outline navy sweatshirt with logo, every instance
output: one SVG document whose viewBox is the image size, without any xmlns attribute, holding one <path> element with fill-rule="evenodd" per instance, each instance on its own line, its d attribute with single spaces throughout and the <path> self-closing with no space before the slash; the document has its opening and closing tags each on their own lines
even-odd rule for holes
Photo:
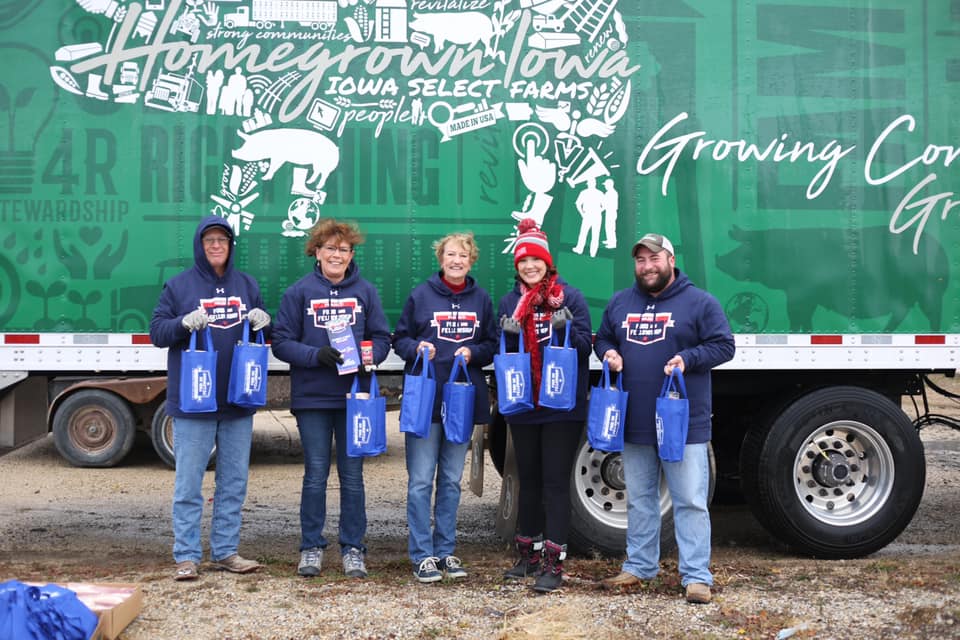
<svg viewBox="0 0 960 640">
<path fill-rule="evenodd" d="M 687 444 L 708 442 L 711 438 L 711 370 L 734 357 L 735 344 L 728 322 L 718 301 L 710 294 L 694 286 L 685 274 L 675 269 L 676 280 L 657 297 L 649 295 L 637 285 L 614 293 L 604 312 L 595 342 L 595 352 L 600 359 L 610 348 L 618 351 L 623 359 L 623 387 L 629 394 L 624 440 L 635 444 L 656 445 L 655 404 L 665 378 L 663 368 L 669 359 L 679 353 L 685 364 L 684 379 L 689 401 L 689 426 Z"/>
<path fill-rule="evenodd" d="M 386 358 L 390 349 L 390 330 L 377 290 L 374 285 L 360 277 L 359 269 L 355 263 L 351 262 L 342 281 L 334 285 L 324 276 L 319 265 L 315 265 L 313 271 L 291 285 L 283 295 L 274 325 L 272 351 L 277 358 L 290 364 L 291 410 L 304 409 L 345 409 L 347 396 L 356 374 L 339 375 L 336 369 L 319 364 L 317 357 L 321 347 L 330 345 L 327 329 L 328 321 L 347 320 L 359 350 L 361 341 L 368 340 L 373 342 L 374 363 L 378 364 Z M 369 377 L 364 374 L 359 390 L 368 391 Z"/>
<path fill-rule="evenodd" d="M 164 285 L 150 324 L 150 340 L 156 347 L 168 348 L 167 363 L 167 398 L 165 408 L 169 416 L 219 420 L 251 415 L 256 411 L 251 408 L 241 408 L 227 403 L 227 389 L 234 347 L 242 338 L 242 322 L 251 308 L 264 308 L 259 287 L 254 277 L 233 268 L 235 247 L 231 245 L 223 277 L 218 276 L 209 263 L 203 248 L 202 234 L 213 227 L 220 227 L 229 238 L 233 239 L 233 232 L 226 220 L 218 216 L 207 216 L 199 222 L 193 241 L 195 266 L 172 277 Z M 200 308 L 207 311 L 214 349 L 217 353 L 216 390 L 218 411 L 209 413 L 185 413 L 180 410 L 179 395 L 181 353 L 189 346 L 190 332 L 181 325 L 183 316 Z M 204 349 L 204 330 L 197 334 L 197 349 Z"/>
<path fill-rule="evenodd" d="M 421 341 L 431 342 L 437 349 L 433 361 L 438 386 L 433 409 L 433 422 L 441 422 L 442 385 L 447 382 L 454 362 L 454 352 L 465 345 L 472 351 L 467 371 L 475 388 L 474 424 L 486 424 L 490 419 L 488 389 L 482 368 L 492 362 L 497 346 L 496 323 L 493 314 L 492 302 L 486 291 L 477 286 L 473 278 L 467 276 L 464 289 L 456 294 L 442 282 L 439 273 L 435 273 L 425 282 L 414 288 L 406 302 L 394 334 L 394 350 L 406 363 L 405 372 L 410 373 L 417 356 L 417 347 Z M 417 373 L 421 371 L 418 364 Z"/>
</svg>

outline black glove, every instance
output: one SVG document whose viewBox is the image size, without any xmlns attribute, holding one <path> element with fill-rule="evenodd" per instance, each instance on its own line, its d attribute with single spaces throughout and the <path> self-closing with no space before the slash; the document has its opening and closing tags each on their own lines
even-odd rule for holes
<svg viewBox="0 0 960 640">
<path fill-rule="evenodd" d="M 559 330 L 565 328 L 567 320 L 573 320 L 573 313 L 565 306 L 553 312 L 551 318 L 551 323 L 554 330 Z"/>
<path fill-rule="evenodd" d="M 500 319 L 500 326 L 503 332 L 511 334 L 518 335 L 521 333 L 522 328 L 519 322 L 510 316 L 504 315 Z"/>
<path fill-rule="evenodd" d="M 320 365 L 332 368 L 336 368 L 337 364 L 342 364 L 344 361 L 340 352 L 336 349 L 328 345 L 329 346 L 324 346 L 319 349 L 317 359 Z"/>
</svg>

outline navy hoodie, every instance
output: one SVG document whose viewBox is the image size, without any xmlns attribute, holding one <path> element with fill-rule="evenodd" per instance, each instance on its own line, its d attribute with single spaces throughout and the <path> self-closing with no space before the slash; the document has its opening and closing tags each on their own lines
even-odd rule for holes
<svg viewBox="0 0 960 640">
<path fill-rule="evenodd" d="M 600 359 L 610 348 L 619 352 L 624 362 L 622 377 L 624 390 L 629 392 L 625 436 L 625 440 L 635 444 L 656 445 L 655 404 L 665 378 L 663 368 L 669 359 L 679 354 L 685 363 L 684 379 L 689 401 L 689 427 L 687 443 L 692 444 L 708 442 L 711 438 L 711 416 L 712 408 L 711 369 L 734 358 L 735 344 L 728 322 L 718 301 L 710 294 L 694 286 L 685 274 L 675 269 L 675 281 L 656 297 L 649 295 L 637 285 L 614 293 L 604 312 L 595 342 L 595 352 Z"/>
<path fill-rule="evenodd" d="M 345 409 L 347 395 L 355 378 L 355 374 L 341 375 L 333 368 L 320 364 L 317 359 L 320 348 L 330 344 L 326 327 L 329 319 L 346 317 L 359 349 L 361 340 L 373 341 L 374 363 L 378 364 L 386 358 L 390 349 L 390 337 L 389 326 L 376 288 L 369 282 L 361 278 L 356 263 L 351 262 L 342 281 L 334 285 L 324 276 L 319 265 L 315 265 L 313 271 L 290 286 L 283 295 L 274 325 L 272 351 L 277 358 L 290 364 L 291 409 Z M 368 391 L 369 380 L 362 380 L 360 386 L 362 391 Z"/>
<path fill-rule="evenodd" d="M 507 421 L 512 424 L 541 424 L 553 422 L 585 422 L 587 413 L 587 391 L 589 384 L 589 358 L 591 350 L 592 332 L 589 309 L 582 293 L 558 277 L 557 282 L 563 286 L 564 299 L 563 304 L 574 314 L 570 324 L 570 344 L 578 353 L 577 401 L 575 407 L 569 411 L 538 407 L 526 412 L 506 416 Z M 553 331 L 550 321 L 545 318 L 545 313 L 550 310 L 542 306 L 535 309 L 536 332 L 539 337 L 538 345 L 542 355 L 543 349 L 550 344 Z M 506 294 L 500 301 L 498 307 L 498 317 L 505 315 L 512 316 L 521 297 L 521 289 L 518 281 L 512 291 Z M 519 336 L 508 333 L 504 336 L 508 352 L 517 352 L 519 345 Z M 558 344 L 563 344 L 563 333 L 558 335 Z"/>
<path fill-rule="evenodd" d="M 200 221 L 194 237 L 194 266 L 169 279 L 164 285 L 150 324 L 150 340 L 156 347 L 167 348 L 167 389 L 166 412 L 173 417 L 186 417 L 198 419 L 229 419 L 253 414 L 255 409 L 238 407 L 227 403 L 227 389 L 234 347 L 242 338 L 242 322 L 251 308 L 264 308 L 259 287 L 256 279 L 233 268 L 235 247 L 232 243 L 234 234 L 226 220 L 218 216 L 207 216 Z M 217 353 L 216 391 L 218 411 L 209 413 L 183 413 L 179 406 L 179 395 L 181 354 L 189 345 L 190 332 L 182 326 L 181 321 L 185 315 L 200 308 L 204 309 L 208 315 L 214 348 Z M 220 227 L 231 240 L 225 271 L 222 277 L 217 275 L 206 258 L 202 240 L 203 233 L 214 227 Z M 204 349 L 204 331 L 197 334 L 197 349 Z"/>
<path fill-rule="evenodd" d="M 466 369 L 475 388 L 474 424 L 487 424 L 490 418 L 488 389 L 482 368 L 492 362 L 497 346 L 497 336 L 491 299 L 485 290 L 477 286 L 473 278 L 467 276 L 464 289 L 456 294 L 443 283 L 439 272 L 434 274 L 425 282 L 414 288 L 406 302 L 395 332 L 393 346 L 396 353 L 406 361 L 405 371 L 409 374 L 417 355 L 417 347 L 421 341 L 431 342 L 437 349 L 433 360 L 438 386 L 433 409 L 433 422 L 441 422 L 442 385 L 448 381 L 454 360 L 454 352 L 464 346 L 471 350 L 471 359 Z"/>
</svg>

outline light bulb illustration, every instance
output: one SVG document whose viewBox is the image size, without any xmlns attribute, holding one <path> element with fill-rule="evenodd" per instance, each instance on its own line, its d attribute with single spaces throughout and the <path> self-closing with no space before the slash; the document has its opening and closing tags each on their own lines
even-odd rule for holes
<svg viewBox="0 0 960 640">
<path fill-rule="evenodd" d="M 31 193 L 34 180 L 36 146 L 41 133 L 52 118 L 59 95 L 49 78 L 49 62 L 39 50 L 22 44 L 2 44 L 0 48 L 0 56 L 6 68 L 17 70 L 0 78 L 0 158 L 0 194 L 18 194 Z"/>
</svg>

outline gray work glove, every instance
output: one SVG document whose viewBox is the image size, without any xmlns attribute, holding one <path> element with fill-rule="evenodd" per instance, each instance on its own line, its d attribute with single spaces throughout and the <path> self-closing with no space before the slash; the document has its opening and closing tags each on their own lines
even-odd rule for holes
<svg viewBox="0 0 960 640">
<path fill-rule="evenodd" d="M 254 331 L 258 331 L 270 325 L 271 321 L 270 315 L 264 310 L 257 308 L 253 308 L 248 312 L 247 317 L 249 321 L 251 330 Z"/>
<path fill-rule="evenodd" d="M 510 316 L 504 315 L 500 317 L 500 328 L 506 333 L 517 335 L 521 333 L 522 328 L 519 322 Z"/>
<path fill-rule="evenodd" d="M 573 320 L 573 313 L 565 306 L 553 312 L 551 318 L 551 323 L 554 330 L 559 330 L 565 328 L 567 320 Z"/>
<path fill-rule="evenodd" d="M 328 345 L 319 348 L 317 359 L 320 365 L 332 368 L 336 368 L 338 364 L 342 364 L 344 361 L 340 351 Z"/>
<path fill-rule="evenodd" d="M 202 330 L 208 326 L 209 319 L 205 310 L 201 309 L 197 309 L 187 314 L 181 319 L 181 323 L 184 328 L 192 332 Z"/>
</svg>

